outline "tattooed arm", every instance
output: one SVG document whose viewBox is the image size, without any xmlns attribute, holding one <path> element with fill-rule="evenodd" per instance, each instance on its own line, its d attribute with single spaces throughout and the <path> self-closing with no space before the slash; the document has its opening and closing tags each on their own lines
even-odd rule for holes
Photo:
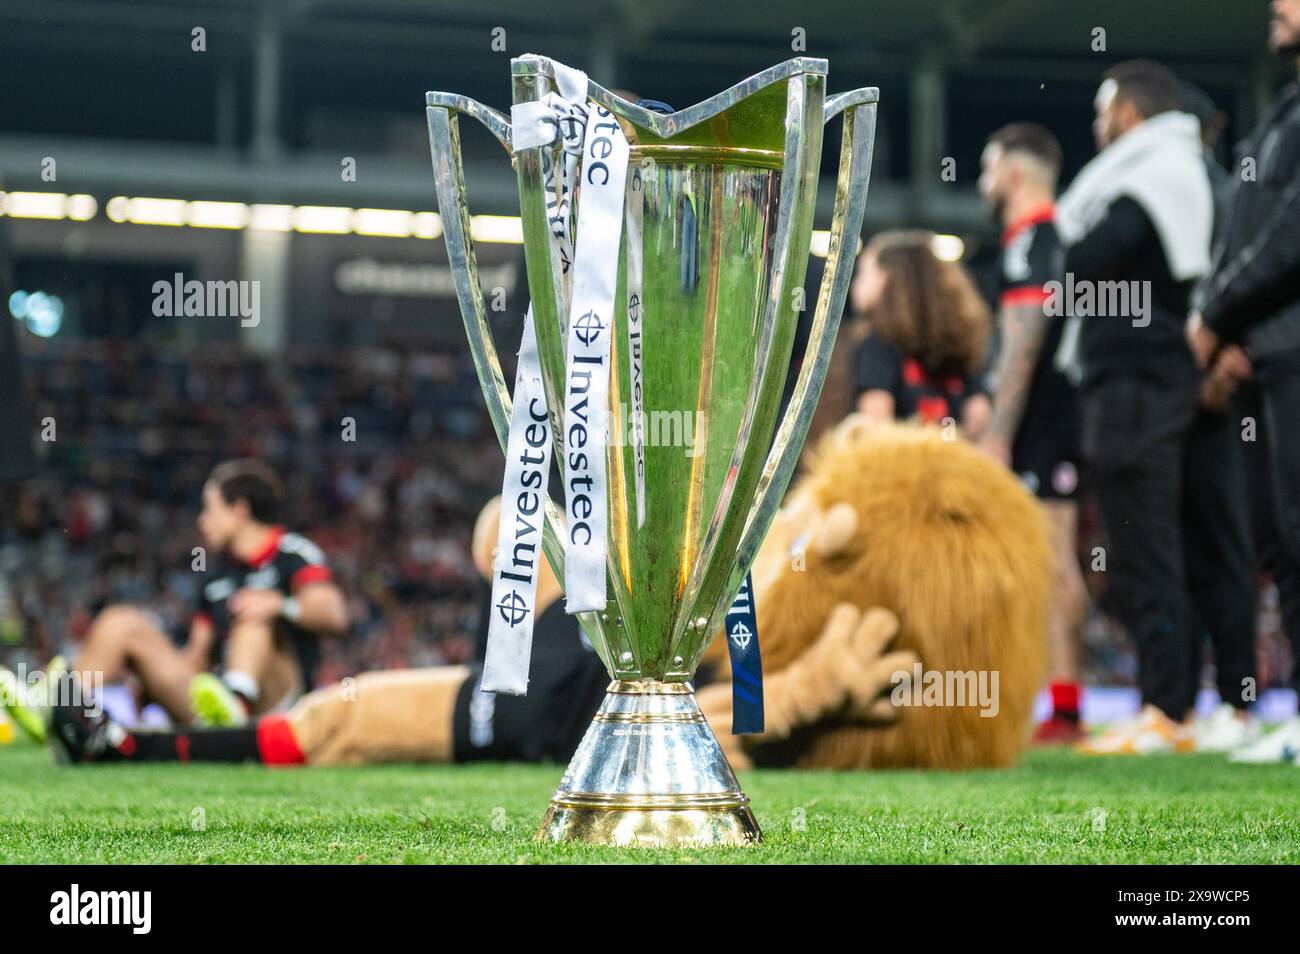
<svg viewBox="0 0 1300 954">
<path fill-rule="evenodd" d="M 1001 313 L 1002 339 L 992 417 L 981 444 L 984 449 L 1005 464 L 1010 466 L 1011 448 L 1024 414 L 1035 369 L 1047 332 L 1050 319 L 1045 315 L 1041 304 L 1005 305 Z"/>
</svg>

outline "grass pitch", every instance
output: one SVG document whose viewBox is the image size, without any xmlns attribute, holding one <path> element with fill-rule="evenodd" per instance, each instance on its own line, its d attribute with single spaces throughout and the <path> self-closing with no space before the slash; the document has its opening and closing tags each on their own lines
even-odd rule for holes
<svg viewBox="0 0 1300 954">
<path fill-rule="evenodd" d="M 1031 752 L 1016 769 L 957 774 L 903 771 L 860 773 L 757 771 L 741 775 L 766 836 L 762 848 L 677 852 L 538 845 L 531 836 L 563 768 L 554 765 L 409 766 L 270 770 L 256 766 L 172 765 L 61 768 L 34 745 L 0 747 L 0 863 L 403 863 L 676 862 L 1053 863 L 1300 863 L 1300 768 L 1235 766 L 1218 757 L 1087 758 L 1067 752 Z"/>
</svg>

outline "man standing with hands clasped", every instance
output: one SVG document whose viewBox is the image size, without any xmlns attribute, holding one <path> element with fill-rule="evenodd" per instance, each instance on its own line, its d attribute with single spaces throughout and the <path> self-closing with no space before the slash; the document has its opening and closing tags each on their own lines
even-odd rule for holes
<svg viewBox="0 0 1300 954">
<path fill-rule="evenodd" d="M 1214 386 L 1229 395 L 1240 386 L 1242 439 L 1246 442 L 1251 484 L 1250 500 L 1261 559 L 1278 588 L 1283 620 L 1293 651 L 1293 682 L 1300 687 L 1300 85 L 1293 81 L 1279 93 L 1250 137 L 1241 146 L 1227 213 L 1209 272 L 1197 291 L 1186 329 L 1189 345 Z M 1233 754 L 1234 761 L 1296 763 L 1300 752 L 1300 719 L 1298 715 L 1268 736 Z M 1273 0 L 1269 45 L 1278 54 L 1294 59 L 1300 57 L 1300 0 Z"/>
</svg>

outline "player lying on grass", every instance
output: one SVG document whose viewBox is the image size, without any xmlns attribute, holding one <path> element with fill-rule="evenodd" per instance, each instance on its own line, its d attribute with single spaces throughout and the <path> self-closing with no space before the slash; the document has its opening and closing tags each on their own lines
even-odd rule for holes
<svg viewBox="0 0 1300 954">
<path fill-rule="evenodd" d="M 175 761 L 259 761 L 269 764 L 350 764 L 400 761 L 437 762 L 486 760 L 565 761 L 571 757 L 605 693 L 610 678 L 573 617 L 564 614 L 560 584 L 545 561 L 539 579 L 529 692 L 523 698 L 480 692 L 482 644 L 475 665 L 369 673 L 302 697 L 287 713 L 265 715 L 247 726 L 176 732 L 132 731 L 85 706 L 63 705 L 52 710 L 51 743 L 60 759 L 74 762 Z M 911 653 L 882 654 L 898 628 L 891 614 L 877 610 L 864 619 L 853 609 L 841 606 L 808 663 L 770 676 L 767 691 L 770 727 L 802 725 L 857 699 L 866 714 L 883 721 L 894 715 L 886 697 L 873 715 L 869 710 L 887 689 L 891 672 L 910 668 L 917 658 Z M 500 504 L 493 499 L 481 513 L 475 530 L 474 553 L 479 572 L 489 575 Z M 700 702 L 713 721 L 730 722 L 730 689 L 723 684 L 702 689 Z M 829 685 L 809 668 L 835 675 Z M 60 698 L 79 698 L 66 691 Z"/>
<path fill-rule="evenodd" d="M 204 484 L 197 526 L 206 549 L 207 572 L 201 583 L 199 604 L 180 647 L 144 609 L 125 605 L 111 605 L 96 616 L 72 668 L 87 685 L 96 673 L 107 684 L 133 675 L 140 684 L 143 700 L 160 703 L 176 724 L 230 725 L 247 722 L 249 716 L 285 707 L 310 687 L 319 652 L 318 638 L 344 635 L 348 626 L 346 604 L 320 549 L 304 536 L 286 531 L 277 522 L 283 499 L 282 483 L 272 469 L 257 460 L 232 460 L 217 466 Z"/>
</svg>

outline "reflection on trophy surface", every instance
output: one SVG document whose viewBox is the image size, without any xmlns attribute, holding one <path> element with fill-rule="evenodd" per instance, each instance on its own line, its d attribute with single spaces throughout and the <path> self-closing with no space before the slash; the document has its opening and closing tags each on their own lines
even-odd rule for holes
<svg viewBox="0 0 1300 954">
<path fill-rule="evenodd" d="M 762 838 L 749 805 L 697 704 L 689 681 L 710 641 L 724 624 L 793 472 L 825 375 L 846 291 L 865 202 L 877 96 L 871 88 L 827 98 L 825 60 L 791 59 L 689 109 L 660 113 L 628 101 L 543 56 L 512 60 L 514 122 L 472 100 L 450 93 L 428 93 L 428 117 L 438 195 L 457 292 L 485 398 L 503 447 L 507 447 L 513 409 L 488 328 L 469 231 L 459 149 L 458 116 L 478 118 L 512 153 L 518 178 L 526 260 L 540 394 L 529 394 L 529 407 L 545 406 L 566 500 L 545 502 L 545 551 L 560 577 L 593 529 L 604 523 L 604 602 L 580 608 L 579 619 L 613 679 L 606 699 L 565 774 L 538 833 L 539 838 L 648 845 L 746 844 Z M 842 113 L 844 128 L 829 255 L 819 295 L 803 292 L 825 123 Z M 626 143 L 626 185 L 613 198 L 599 196 L 610 147 L 592 142 L 602 122 L 616 125 Z M 816 303 L 812 335 L 790 405 L 777 421 L 799 313 Z M 594 264 L 611 269 L 610 321 L 573 301 L 590 293 L 583 272 Z M 584 202 L 617 204 L 608 240 L 595 249 L 577 224 Z M 604 404 L 591 414 L 572 386 L 608 374 Z M 527 597 L 511 591 L 512 623 L 527 617 Z M 576 117 L 586 118 L 586 139 L 564 139 Z M 595 358 L 575 355 L 573 341 L 605 347 Z M 516 548 L 498 553 L 501 561 L 533 552 Z M 604 501 L 589 499 L 604 480 Z"/>
</svg>

